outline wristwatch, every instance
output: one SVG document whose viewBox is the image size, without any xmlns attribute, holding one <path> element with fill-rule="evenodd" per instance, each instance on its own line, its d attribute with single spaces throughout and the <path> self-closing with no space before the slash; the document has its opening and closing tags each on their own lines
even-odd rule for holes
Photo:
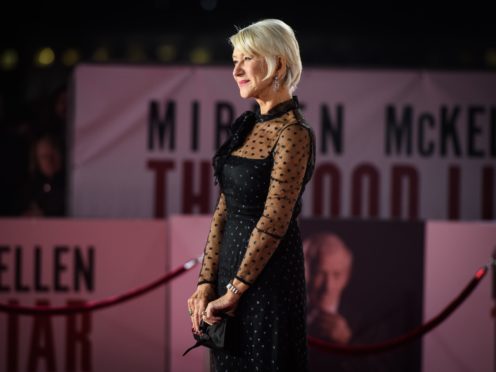
<svg viewBox="0 0 496 372">
<path fill-rule="evenodd" d="M 226 286 L 227 289 L 234 293 L 239 295 L 241 294 L 238 288 L 237 288 L 230 282 L 228 282 L 228 284 Z"/>
</svg>

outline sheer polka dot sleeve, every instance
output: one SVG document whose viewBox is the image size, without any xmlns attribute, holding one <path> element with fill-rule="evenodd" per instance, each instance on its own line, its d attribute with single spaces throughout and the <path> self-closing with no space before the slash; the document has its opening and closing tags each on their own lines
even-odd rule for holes
<svg viewBox="0 0 496 372">
<path fill-rule="evenodd" d="M 214 212 L 206 244 L 204 249 L 204 253 L 202 265 L 199 276 L 198 285 L 206 283 L 216 284 L 219 255 L 223 232 L 226 219 L 226 211 L 227 213 L 225 198 L 224 194 L 221 192 L 218 199 L 216 208 Z"/>
<path fill-rule="evenodd" d="M 310 144 L 311 138 L 307 128 L 298 124 L 290 124 L 282 129 L 276 144 L 274 155 L 274 161 L 268 194 L 264 206 L 264 211 L 251 234 L 246 251 L 236 276 L 237 279 L 247 284 L 252 284 L 263 269 L 276 249 L 287 230 L 293 213 L 293 209 L 301 191 L 310 152 Z"/>
</svg>

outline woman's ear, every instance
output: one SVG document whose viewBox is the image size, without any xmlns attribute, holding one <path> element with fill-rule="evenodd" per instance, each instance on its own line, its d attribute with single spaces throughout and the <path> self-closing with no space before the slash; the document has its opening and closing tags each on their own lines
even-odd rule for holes
<svg viewBox="0 0 496 372">
<path fill-rule="evenodd" d="M 277 58 L 276 74 L 282 79 L 286 76 L 286 61 L 283 57 L 279 56 Z"/>
</svg>

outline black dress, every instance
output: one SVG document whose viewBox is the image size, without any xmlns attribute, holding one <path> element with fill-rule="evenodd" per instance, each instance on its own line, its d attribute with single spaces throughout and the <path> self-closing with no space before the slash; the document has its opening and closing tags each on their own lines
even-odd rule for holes
<svg viewBox="0 0 496 372">
<path fill-rule="evenodd" d="M 221 190 L 206 246 L 200 281 L 216 282 L 217 296 L 225 295 L 227 283 L 235 277 L 251 285 L 242 297 L 235 313 L 240 322 L 240 342 L 237 352 L 217 351 L 212 352 L 216 372 L 259 371 L 307 371 L 306 307 L 306 291 L 302 245 L 297 217 L 301 210 L 301 195 L 312 173 L 315 154 L 313 131 L 304 123 L 297 106 L 297 101 L 293 99 L 276 107 L 267 115 L 257 115 L 257 122 L 243 140 L 243 144 L 227 156 L 222 166 Z"/>
</svg>

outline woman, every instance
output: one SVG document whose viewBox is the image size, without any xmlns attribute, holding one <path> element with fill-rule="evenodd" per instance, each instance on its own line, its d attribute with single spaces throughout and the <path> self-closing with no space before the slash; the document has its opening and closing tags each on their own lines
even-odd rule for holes
<svg viewBox="0 0 496 372">
<path fill-rule="evenodd" d="M 187 300 L 194 332 L 198 332 L 201 319 L 211 324 L 220 320 L 219 313 L 233 313 L 240 321 L 239 349 L 235 352 L 213 351 L 215 371 L 306 371 L 305 279 L 301 237 L 296 219 L 301 210 L 301 195 L 313 172 L 315 157 L 314 135 L 310 127 L 303 121 L 296 97 L 291 96 L 299 81 L 302 68 L 298 44 L 292 29 L 282 21 L 270 19 L 258 22 L 240 30 L 229 39 L 233 49 L 233 75 L 243 99 L 254 98 L 260 108 L 255 112 L 246 111 L 232 125 L 232 135 L 217 151 L 213 160 L 215 175 L 221 190 L 208 237 L 196 292 Z"/>
</svg>

